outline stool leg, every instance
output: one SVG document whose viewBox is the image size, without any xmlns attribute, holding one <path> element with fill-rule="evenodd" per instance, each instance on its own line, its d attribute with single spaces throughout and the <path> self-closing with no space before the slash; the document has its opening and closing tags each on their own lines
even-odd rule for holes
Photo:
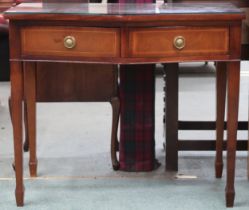
<svg viewBox="0 0 249 210">
<path fill-rule="evenodd" d="M 27 115 L 27 104 L 25 100 L 24 105 L 24 119 L 25 135 L 25 141 L 23 147 L 24 151 L 27 152 L 29 151 L 29 133 L 28 128 L 28 124 L 27 120 L 28 122 Z"/>
<path fill-rule="evenodd" d="M 215 172 L 216 178 L 220 178 L 222 177 L 223 165 L 223 150 L 224 130 L 224 119 L 225 111 L 226 91 L 226 63 L 224 62 L 218 62 L 216 66 L 216 151 L 215 168 Z"/>
<path fill-rule="evenodd" d="M 11 97 L 9 97 L 8 100 L 8 105 L 10 116 L 10 118 L 12 126 L 13 126 L 12 113 L 12 108 L 11 101 Z M 14 171 L 15 169 L 15 164 L 16 163 L 12 162 L 12 167 Z"/>
<path fill-rule="evenodd" d="M 166 97 L 165 101 L 165 105 L 166 127 L 166 156 L 165 154 L 166 160 L 165 159 L 166 165 L 166 170 L 177 171 L 178 171 L 178 80 L 179 82 L 178 75 L 178 63 L 173 63 L 171 64 L 166 64 L 164 65 L 164 69 L 166 76 L 166 84 L 165 93 Z"/>
<path fill-rule="evenodd" d="M 26 115 L 26 126 L 28 134 L 29 139 L 28 144 L 29 142 L 30 158 L 29 162 L 30 176 L 32 177 L 36 177 L 37 175 L 37 167 L 36 146 L 36 87 L 35 82 L 36 84 L 36 78 L 35 74 L 36 70 L 35 67 L 35 63 L 27 62 L 29 63 L 25 63 L 24 76 L 24 91 L 26 107 L 25 113 Z"/>
<path fill-rule="evenodd" d="M 11 101 L 10 99 L 11 107 L 11 112 L 13 129 L 14 145 L 15 168 L 16 182 L 16 187 L 15 191 L 16 201 L 17 206 L 23 206 L 24 204 L 24 195 L 23 172 L 23 161 L 22 140 L 23 140 L 22 135 L 22 112 L 23 90 L 23 82 L 22 67 L 22 63 L 20 62 L 11 62 Z"/>
<path fill-rule="evenodd" d="M 119 118 L 120 110 L 120 102 L 118 97 L 114 97 L 111 99 L 112 111 L 113 112 L 112 119 L 112 125 L 111 142 L 111 155 L 112 165 L 114 170 L 118 170 L 119 168 L 119 163 L 117 157 L 118 145 L 117 134 Z"/>
<path fill-rule="evenodd" d="M 24 116 L 25 132 L 25 141 L 23 147 L 23 148 L 26 153 L 29 149 L 29 144 L 28 133 L 27 118 L 26 120 L 27 116 L 26 118 L 27 112 L 26 103 L 24 103 Z M 9 97 L 8 102 L 10 117 L 12 125 L 13 124 L 12 121 L 12 112 L 11 101 L 11 97 Z M 13 161 L 12 165 L 14 171 L 15 169 L 15 163 Z"/>
<path fill-rule="evenodd" d="M 28 133 L 27 118 L 27 106 L 25 101 L 24 104 L 24 117 L 25 133 L 25 141 L 23 147 L 23 148 L 25 152 L 29 151 L 29 142 Z M 10 115 L 11 122 L 12 124 L 12 116 L 11 109 L 12 111 L 11 106 L 11 97 L 9 97 L 8 102 L 9 111 Z M 14 168 L 14 164 L 13 162 L 13 166 Z"/>
<path fill-rule="evenodd" d="M 237 137 L 238 117 L 239 95 L 240 70 L 240 62 L 228 62 L 227 65 L 228 90 L 228 100 L 227 123 L 227 172 L 226 195 L 226 206 L 231 208 L 234 204 L 235 190 L 234 190 L 235 168 L 236 149 Z"/>
</svg>

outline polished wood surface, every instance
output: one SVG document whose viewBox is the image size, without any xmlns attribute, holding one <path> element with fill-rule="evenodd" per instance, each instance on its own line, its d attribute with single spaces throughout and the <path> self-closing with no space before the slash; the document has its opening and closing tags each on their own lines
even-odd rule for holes
<svg viewBox="0 0 249 210">
<path fill-rule="evenodd" d="M 238 103 L 240 47 L 241 24 L 244 14 L 231 5 L 224 4 L 212 6 L 205 4 L 199 5 L 173 4 L 168 5 L 152 4 L 148 7 L 129 4 L 127 7 L 109 5 L 105 5 L 105 10 L 98 14 L 95 9 L 89 10 L 93 5 L 89 4 L 85 4 L 78 8 L 70 7 L 70 10 L 55 5 L 40 8 L 40 4 L 24 4 L 16 8 L 11 9 L 5 13 L 10 20 L 11 62 L 13 72 L 11 78 L 13 103 L 12 101 L 12 115 L 14 131 L 15 153 L 16 166 L 17 188 L 16 201 L 19 206 L 23 205 L 23 199 L 22 160 L 22 155 L 21 144 L 22 140 L 21 131 L 21 103 L 24 93 L 22 88 L 23 82 L 22 80 L 23 76 L 22 63 L 31 63 L 26 68 L 31 68 L 33 62 L 54 62 L 116 64 L 166 63 L 165 69 L 170 62 L 193 61 L 225 61 L 227 66 L 228 100 L 228 147 L 226 202 L 226 206 L 232 206 L 234 201 L 234 179 L 237 123 Z M 36 27 L 55 28 L 59 27 L 66 28 L 70 23 L 70 27 L 81 29 L 87 27 L 93 27 L 105 30 L 114 29 L 120 31 L 120 38 L 117 43 L 120 47 L 120 55 L 116 57 L 107 57 L 100 55 L 96 52 L 95 57 L 74 56 L 70 55 L 66 56 L 56 55 L 52 53 L 35 55 L 31 54 L 24 54 L 23 43 L 22 45 L 23 36 L 22 31 L 29 28 Z M 182 37 L 186 36 L 186 48 L 189 47 L 192 52 L 184 54 L 184 48 L 176 51 L 177 56 L 173 56 L 166 53 L 161 52 L 155 55 L 152 53 L 154 49 L 158 50 L 158 46 L 151 42 L 148 44 L 143 40 L 144 45 L 148 45 L 150 56 L 131 55 L 130 51 L 135 45 L 131 40 L 130 32 L 138 29 L 142 31 L 146 31 L 145 35 L 146 39 L 152 40 L 156 40 L 159 33 L 147 33 L 147 30 L 157 32 L 159 26 L 164 31 L 178 31 L 175 34 L 168 36 L 167 43 L 174 43 L 175 35 Z M 191 30 L 199 28 L 194 32 L 206 38 L 205 42 L 210 43 L 215 42 L 217 46 L 208 46 L 196 40 L 197 47 L 188 37 L 193 37 Z M 207 36 L 202 32 L 206 30 L 215 32 L 215 36 Z M 196 55 L 191 54 L 203 49 L 209 52 Z M 171 116 L 172 123 L 177 117 L 177 109 Z M 174 129 L 170 135 L 177 139 L 174 132 L 178 129 L 176 124 Z M 182 41 L 175 43 L 175 46 L 181 47 L 183 42 Z M 116 148 L 116 141 L 112 139 L 112 148 Z M 172 105 L 177 102 L 177 96 L 176 94 Z M 47 36 L 48 43 L 54 43 Z M 96 45 L 95 41 L 90 39 L 92 45 Z M 173 77 L 177 72 L 177 67 L 175 72 L 171 72 Z M 111 104 L 117 104 L 115 98 Z M 226 37 L 221 38 L 220 32 Z M 173 147 L 178 147 L 175 141 Z M 60 45 L 64 45 L 59 39 Z M 140 42 L 137 38 L 136 44 Z M 140 48 L 145 47 L 140 44 Z M 112 121 L 117 121 L 114 117 Z M 193 43 L 189 46 L 188 47 L 188 43 Z M 144 54 L 145 49 L 141 50 Z M 175 157 L 177 153 L 172 154 Z M 106 49 L 110 49 L 108 45 Z M 115 126 L 112 130 L 116 130 Z M 138 13 L 142 12 L 141 16 Z M 176 86 L 177 83 L 171 86 Z"/>
<path fill-rule="evenodd" d="M 218 28 L 210 27 L 180 27 L 178 28 L 160 28 L 138 29 L 133 29 L 129 31 L 129 50 L 131 57 L 155 57 L 174 56 L 201 55 L 218 54 L 228 54 L 229 50 L 229 27 L 216 27 Z M 179 36 L 183 37 L 185 40 L 185 46 L 181 49 L 177 49 L 174 45 L 174 39 Z"/>
<path fill-rule="evenodd" d="M 116 96 L 118 95 L 117 72 L 117 67 L 113 65 L 102 65 L 102 66 L 90 64 L 77 64 L 55 63 L 47 63 L 43 62 L 37 64 L 36 75 L 36 102 L 94 102 L 98 102 L 111 101 L 112 97 Z"/>
<path fill-rule="evenodd" d="M 24 64 L 24 99 L 26 107 L 26 126 L 24 126 L 28 129 L 26 130 L 26 134 L 29 140 L 30 158 L 29 162 L 30 174 L 31 177 L 36 177 L 37 175 L 37 167 L 36 146 L 36 140 L 35 142 L 36 136 L 36 108 L 35 104 L 36 100 L 36 85 L 35 81 L 36 73 L 35 75 L 36 63 L 34 62 L 27 62 L 25 63 Z"/>
<path fill-rule="evenodd" d="M 50 27 L 28 27 L 24 28 L 21 32 L 22 54 L 25 56 L 32 55 L 57 56 L 61 56 L 65 57 L 69 56 L 92 57 L 107 57 L 111 58 L 120 56 L 120 47 L 119 43 L 120 37 L 120 33 L 119 29 L 111 28 L 106 28 L 102 29 L 98 28 L 76 27 Z M 75 46 L 72 48 L 68 48 L 64 45 L 66 37 L 73 37 L 75 40 Z"/>
<path fill-rule="evenodd" d="M 226 63 L 219 62 L 216 66 L 216 108 L 217 106 L 216 113 L 216 157 L 215 164 L 216 178 L 220 178 L 222 177 L 223 163 L 223 150 L 224 130 L 224 123 L 226 94 L 227 77 L 226 72 Z"/>
<path fill-rule="evenodd" d="M 227 207 L 232 207 L 234 204 L 234 200 L 235 192 L 234 185 L 231 183 L 234 183 L 235 176 L 235 172 L 234 168 L 235 166 L 236 148 L 236 141 L 233 140 L 237 138 L 238 115 L 239 95 L 240 72 L 240 71 L 237 70 L 240 68 L 240 62 L 228 62 L 227 65 L 227 77 L 228 95 L 227 100 L 228 98 L 227 107 L 227 127 L 228 125 L 227 132 L 227 174 L 230 174 L 227 178 L 226 187 L 226 195 Z"/>
</svg>

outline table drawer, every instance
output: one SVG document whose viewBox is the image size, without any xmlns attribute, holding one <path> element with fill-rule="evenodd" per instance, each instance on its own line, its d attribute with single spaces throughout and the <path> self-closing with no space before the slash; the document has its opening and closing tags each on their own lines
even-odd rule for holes
<svg viewBox="0 0 249 210">
<path fill-rule="evenodd" d="M 33 55 L 48 56 L 63 56 L 78 57 L 76 56 L 85 57 L 120 57 L 120 33 L 119 29 L 113 28 L 100 28 L 84 27 L 80 28 L 68 27 L 26 27 L 21 30 L 21 44 L 22 54 L 25 56 Z"/>
<path fill-rule="evenodd" d="M 158 28 L 136 29 L 131 29 L 129 32 L 129 57 L 154 57 L 177 56 L 185 56 L 187 55 L 192 56 L 197 55 L 220 54 L 228 54 L 229 48 L 229 27 L 216 27 L 218 28 L 210 27 L 179 27 L 177 28 Z"/>
</svg>

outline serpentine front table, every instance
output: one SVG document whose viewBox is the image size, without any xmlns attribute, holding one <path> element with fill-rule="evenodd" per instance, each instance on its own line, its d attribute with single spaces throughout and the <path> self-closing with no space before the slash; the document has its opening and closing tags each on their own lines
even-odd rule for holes
<svg viewBox="0 0 249 210">
<path fill-rule="evenodd" d="M 167 4 L 119 4 L 47 3 L 23 3 L 5 12 L 5 16 L 10 22 L 10 40 L 11 82 L 12 116 L 14 135 L 14 141 L 16 172 L 16 201 L 18 206 L 24 206 L 22 131 L 23 71 L 24 67 L 32 68 L 34 62 L 59 62 L 82 63 L 115 64 L 128 64 L 169 63 L 189 61 L 223 61 L 227 63 L 228 99 L 227 175 L 226 192 L 226 206 L 233 206 L 235 193 L 234 187 L 238 108 L 240 70 L 241 22 L 245 15 L 231 4 L 198 3 L 190 4 L 177 3 Z"/>
</svg>

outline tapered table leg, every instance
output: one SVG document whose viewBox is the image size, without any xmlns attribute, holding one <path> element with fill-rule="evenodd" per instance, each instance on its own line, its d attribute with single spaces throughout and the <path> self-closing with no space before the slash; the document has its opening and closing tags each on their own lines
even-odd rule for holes
<svg viewBox="0 0 249 210">
<path fill-rule="evenodd" d="M 226 63 L 224 62 L 218 62 L 216 66 L 216 151 L 215 168 L 215 172 L 216 178 L 220 178 L 222 177 L 223 165 L 223 150 L 224 130 L 224 118 L 225 112 L 226 92 L 226 79 L 227 81 L 226 72 Z"/>
<path fill-rule="evenodd" d="M 234 187 L 235 171 L 235 164 L 237 135 L 238 117 L 239 94 L 240 72 L 240 62 L 228 62 L 227 65 L 227 71 L 228 93 L 228 100 L 227 123 L 227 172 L 226 195 L 226 206 L 231 208 L 234 204 L 235 191 Z"/>
<path fill-rule="evenodd" d="M 165 134 L 166 140 L 166 170 L 178 171 L 178 79 L 179 81 L 178 74 L 178 63 L 173 63 L 171 64 L 166 64 L 165 63 L 164 68 L 166 75 L 166 85 L 165 89 L 166 93 L 165 105 L 166 125 L 166 136 Z"/>
<path fill-rule="evenodd" d="M 22 110 L 23 88 L 23 84 L 22 63 L 20 62 L 13 62 L 12 60 L 11 65 L 11 97 L 12 119 L 13 126 L 14 146 L 15 163 L 16 185 L 16 191 L 15 189 L 16 202 L 17 206 L 23 206 L 24 204 L 24 195 L 23 174 L 23 160 L 22 139 Z"/>
<path fill-rule="evenodd" d="M 36 146 L 36 78 L 35 74 L 36 70 L 36 66 L 35 62 L 26 62 L 24 65 L 24 93 L 26 108 L 25 112 L 26 118 L 26 123 L 25 125 L 27 129 L 26 130 L 29 142 L 30 157 L 29 162 L 30 176 L 32 177 L 36 177 L 37 175 L 37 167 Z"/>
</svg>

